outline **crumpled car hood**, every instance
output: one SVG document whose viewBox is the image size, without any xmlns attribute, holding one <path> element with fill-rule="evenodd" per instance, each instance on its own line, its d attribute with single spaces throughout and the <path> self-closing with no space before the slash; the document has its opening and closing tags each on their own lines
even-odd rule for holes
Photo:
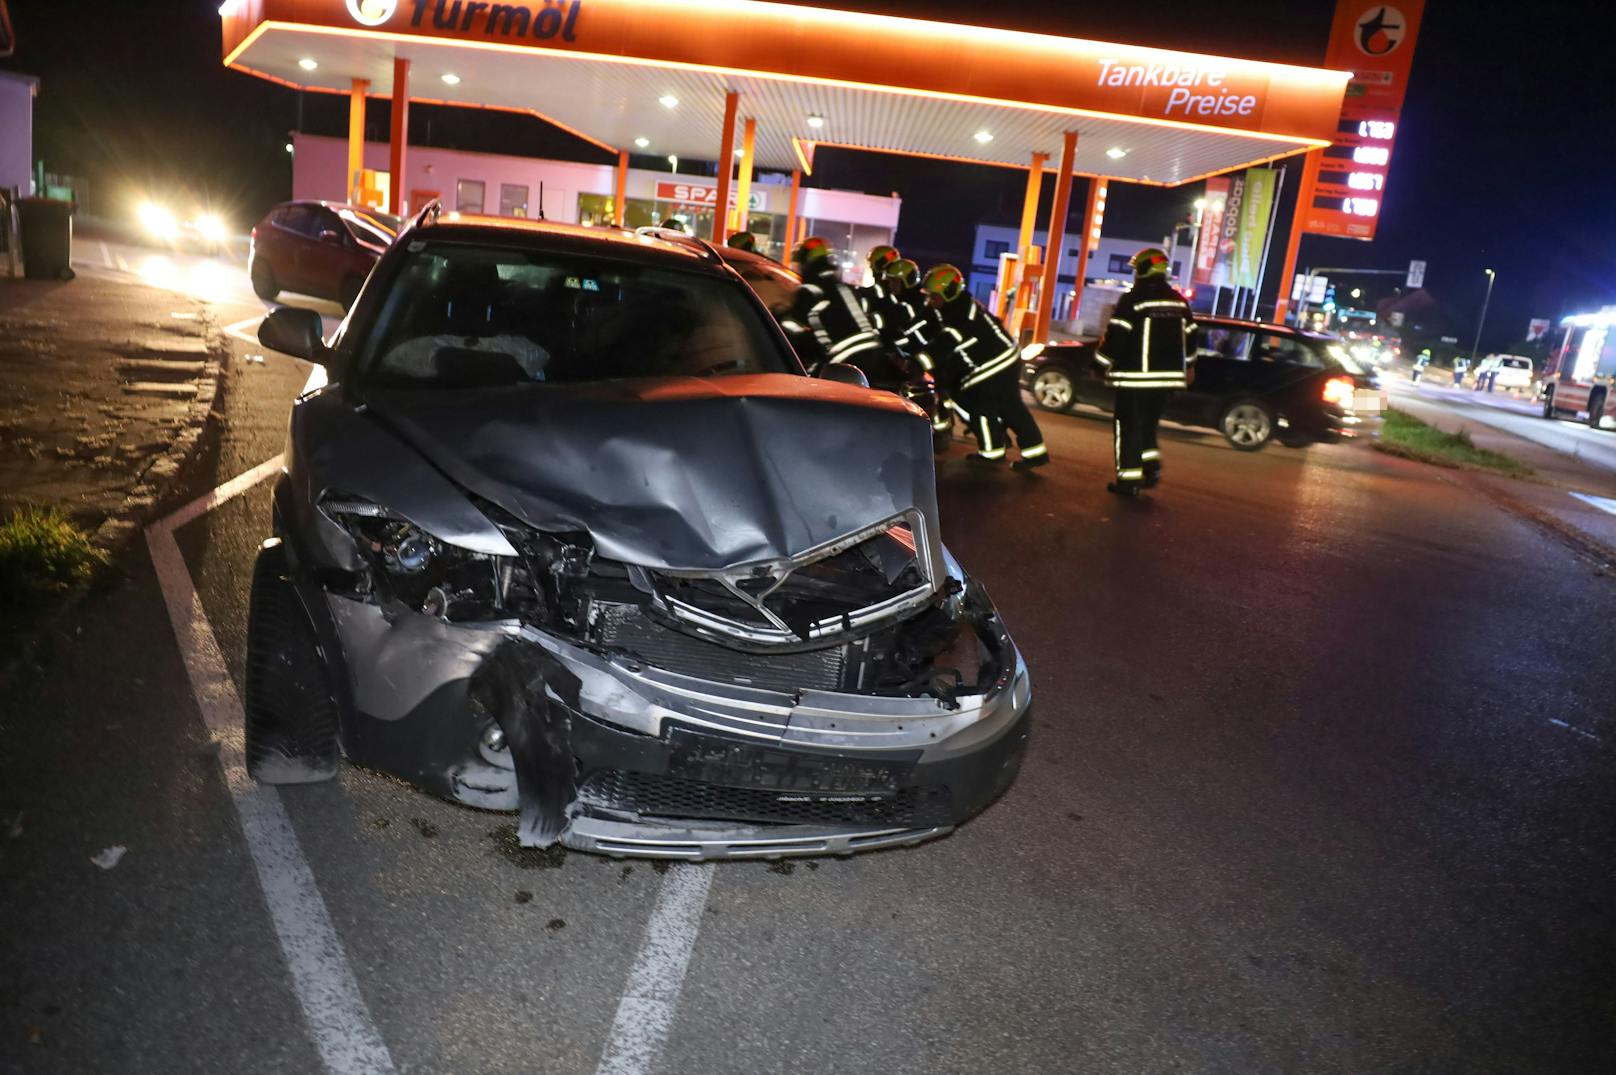
<svg viewBox="0 0 1616 1075">
<path fill-rule="evenodd" d="M 587 530 L 601 556 L 650 568 L 712 570 L 750 562 L 788 558 L 912 508 L 922 512 L 933 549 L 940 556 L 930 424 L 897 396 L 794 375 L 767 374 L 705 378 L 652 379 L 572 386 L 523 385 L 469 390 L 374 390 L 366 395 L 371 410 L 463 488 L 494 503 L 540 531 Z"/>
</svg>

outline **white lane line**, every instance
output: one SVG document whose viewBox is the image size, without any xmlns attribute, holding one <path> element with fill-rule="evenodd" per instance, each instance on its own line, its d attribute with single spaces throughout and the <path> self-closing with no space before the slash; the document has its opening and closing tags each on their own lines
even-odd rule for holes
<svg viewBox="0 0 1616 1075">
<path fill-rule="evenodd" d="M 1571 496 L 1591 505 L 1599 510 L 1616 515 L 1616 499 L 1608 498 L 1576 492 L 1570 492 Z"/>
<path fill-rule="evenodd" d="M 256 335 L 249 335 L 242 330 L 244 326 L 255 325 L 263 320 L 264 315 L 259 314 L 223 327 L 223 330 L 226 334 L 255 346 L 260 345 Z"/>
<path fill-rule="evenodd" d="M 104 241 L 100 241 L 99 244 L 105 266 L 109 269 L 113 269 L 115 267 L 112 255 L 108 244 Z"/>
<path fill-rule="evenodd" d="M 172 532 L 174 515 L 146 528 L 148 546 L 188 676 L 204 722 L 219 747 L 218 760 L 256 870 L 259 884 L 311 1037 L 329 1075 L 396 1075 L 392 1059 L 370 1016 L 337 933 L 277 790 L 259 785 L 246 774 L 243 750 L 243 711 L 221 651 Z M 274 472 L 267 462 L 248 474 Z M 236 495 L 252 483 L 243 483 L 228 495 Z"/>
<path fill-rule="evenodd" d="M 1601 742 L 1600 737 L 1556 718 L 1549 718 L 1547 722 L 1570 731 L 1578 735 L 1596 742 Z"/>
<path fill-rule="evenodd" d="M 700 927 L 712 880 L 713 866 L 681 863 L 672 865 L 663 882 L 601 1056 L 595 1075 L 645 1075 L 653 1069 L 672 1024 L 678 998 Z"/>
<path fill-rule="evenodd" d="M 219 506 L 279 472 L 284 465 L 284 455 L 277 455 L 186 504 L 152 526 L 170 532 Z"/>
<path fill-rule="evenodd" d="M 114 256 L 119 270 L 126 272 L 130 272 L 129 267 L 125 259 L 121 253 Z"/>
</svg>

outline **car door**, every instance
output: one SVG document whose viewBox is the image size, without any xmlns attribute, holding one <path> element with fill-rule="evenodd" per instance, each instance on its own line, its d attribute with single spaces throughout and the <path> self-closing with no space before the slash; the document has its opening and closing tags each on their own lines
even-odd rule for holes
<svg viewBox="0 0 1616 1075">
<path fill-rule="evenodd" d="M 1175 393 L 1169 402 L 1166 417 L 1188 424 L 1212 425 L 1228 398 L 1247 392 L 1252 379 L 1251 355 L 1256 343 L 1255 333 L 1246 327 L 1203 323 L 1195 337 L 1196 355 L 1193 382 L 1187 391 Z"/>
<path fill-rule="evenodd" d="M 305 204 L 293 204 L 284 208 L 275 224 L 275 250 L 272 264 L 277 282 L 283 290 L 308 294 L 309 286 L 304 264 L 307 256 L 307 248 L 312 244 L 311 233 L 315 225 L 311 207 Z"/>
<path fill-rule="evenodd" d="M 348 264 L 347 231 L 335 213 L 322 205 L 311 209 L 310 233 L 302 247 L 301 273 L 305 282 L 305 292 L 316 297 L 336 299 L 340 296 L 342 281 L 351 272 Z"/>
</svg>

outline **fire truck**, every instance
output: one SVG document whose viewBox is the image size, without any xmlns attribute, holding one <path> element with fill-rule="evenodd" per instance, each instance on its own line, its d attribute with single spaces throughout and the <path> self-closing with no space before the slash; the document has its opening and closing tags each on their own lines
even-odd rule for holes
<svg viewBox="0 0 1616 1075">
<path fill-rule="evenodd" d="M 1543 417 L 1549 419 L 1565 416 L 1585 419 L 1592 428 L 1616 428 L 1616 305 L 1597 312 L 1566 317 L 1562 322 L 1562 337 L 1550 353 L 1543 372 L 1540 393 Z"/>
</svg>

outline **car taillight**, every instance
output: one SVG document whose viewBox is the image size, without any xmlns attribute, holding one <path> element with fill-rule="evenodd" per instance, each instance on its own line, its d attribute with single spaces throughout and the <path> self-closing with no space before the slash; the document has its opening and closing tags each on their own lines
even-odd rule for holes
<svg viewBox="0 0 1616 1075">
<path fill-rule="evenodd" d="M 1338 405 L 1347 408 L 1351 408 L 1354 396 L 1355 386 L 1352 380 L 1340 377 L 1331 377 L 1324 384 L 1322 394 L 1323 400 L 1327 403 Z"/>
</svg>

